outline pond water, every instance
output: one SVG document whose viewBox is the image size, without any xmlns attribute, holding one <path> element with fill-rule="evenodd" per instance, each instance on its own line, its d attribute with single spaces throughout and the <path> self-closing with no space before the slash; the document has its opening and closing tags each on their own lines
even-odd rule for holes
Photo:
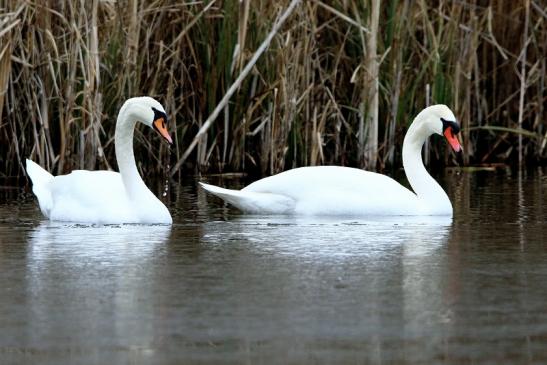
<svg viewBox="0 0 547 365">
<path fill-rule="evenodd" d="M 0 363 L 82 364 L 159 363 L 248 363 L 431 364 L 435 363 L 482 364 L 547 363 L 547 208 L 547 176 L 540 170 L 519 173 L 502 171 L 461 172 L 453 169 L 439 177 L 454 205 L 454 219 L 405 219 L 305 218 L 245 216 L 197 188 L 195 179 L 178 186 L 172 185 L 167 200 L 174 217 L 173 227 L 128 225 L 90 226 L 49 222 L 43 219 L 31 193 L 4 189 L 0 198 Z M 209 178 L 209 182 L 239 187 L 238 181 Z"/>
</svg>

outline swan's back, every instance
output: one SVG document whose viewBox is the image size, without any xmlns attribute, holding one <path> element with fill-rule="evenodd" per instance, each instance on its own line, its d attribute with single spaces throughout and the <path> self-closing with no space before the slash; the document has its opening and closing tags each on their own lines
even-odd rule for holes
<svg viewBox="0 0 547 365">
<path fill-rule="evenodd" d="M 111 223 L 119 222 L 122 216 L 126 222 L 137 221 L 135 215 L 130 209 L 131 205 L 128 199 L 120 174 L 112 171 L 98 171 L 76 170 L 66 175 L 56 176 L 51 184 L 51 192 L 54 203 L 49 218 L 53 220 L 82 222 Z"/>
<path fill-rule="evenodd" d="M 295 201 L 294 214 L 371 215 L 410 214 L 416 214 L 416 207 L 418 203 L 416 195 L 396 181 L 387 176 L 354 168 L 331 166 L 318 166 L 316 167 L 306 167 L 293 169 L 255 182 L 244 188 L 242 192 L 268 193 L 289 197 Z"/>
<path fill-rule="evenodd" d="M 53 220 L 74 221 L 82 222 L 93 221 L 98 222 L 102 220 L 101 216 L 108 218 L 113 205 L 117 207 L 127 203 L 120 174 L 109 171 L 95 171 L 75 170 L 68 174 L 55 177 L 31 160 L 26 160 L 27 172 L 33 184 L 32 189 L 38 200 L 41 211 L 47 217 Z"/>
<path fill-rule="evenodd" d="M 66 175 L 54 176 L 32 161 L 26 160 L 27 172 L 33 184 L 32 189 L 38 200 L 41 211 L 47 217 L 52 220 L 79 222 L 110 223 L 118 223 L 122 217 L 127 221 L 137 221 L 127 197 L 120 173 L 110 171 L 98 171 L 76 170 Z"/>
<path fill-rule="evenodd" d="M 128 195 L 120 173 L 111 171 L 99 171 L 75 170 L 68 174 L 54 177 L 34 162 L 27 160 L 27 172 L 32 181 L 34 192 L 38 199 L 41 211 L 49 220 L 89 223 L 109 224 L 128 223 L 173 223 L 168 210 L 154 194 L 147 190 L 135 199 L 131 200 Z"/>
</svg>

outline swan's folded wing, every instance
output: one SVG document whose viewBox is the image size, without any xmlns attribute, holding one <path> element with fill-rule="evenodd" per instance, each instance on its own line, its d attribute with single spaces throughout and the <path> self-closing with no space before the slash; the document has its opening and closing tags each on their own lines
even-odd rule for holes
<svg viewBox="0 0 547 365">
<path fill-rule="evenodd" d="M 119 221 L 119 217 L 123 217 L 128 222 L 127 217 L 132 218 L 130 207 L 120 174 L 112 171 L 97 171 L 75 170 L 68 174 L 55 177 L 51 184 L 51 190 L 53 205 L 50 218 L 54 220 L 65 221 L 107 223 Z"/>
<path fill-rule="evenodd" d="M 235 206 L 242 211 L 252 213 L 275 214 L 289 214 L 295 211 L 295 202 L 292 198 L 282 195 L 263 192 L 255 192 L 241 191 L 226 189 L 200 182 L 200 185 L 207 191 L 229 203 Z"/>
<path fill-rule="evenodd" d="M 38 199 L 39 205 L 42 212 L 48 218 L 52 207 L 53 201 L 52 203 L 51 189 L 50 185 L 54 178 L 50 173 L 45 170 L 40 166 L 27 158 L 26 163 L 26 169 L 27 173 L 31 180 L 33 185 L 32 189 L 34 193 Z"/>
</svg>

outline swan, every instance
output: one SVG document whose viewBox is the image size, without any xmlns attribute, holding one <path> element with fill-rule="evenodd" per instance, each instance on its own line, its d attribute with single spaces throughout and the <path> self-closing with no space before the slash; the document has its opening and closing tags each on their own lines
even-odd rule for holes
<svg viewBox="0 0 547 365">
<path fill-rule="evenodd" d="M 172 218 L 167 208 L 146 186 L 137 170 L 133 150 L 133 136 L 136 122 L 140 122 L 154 129 L 172 145 L 172 140 L 166 127 L 167 117 L 164 109 L 160 103 L 151 97 L 135 97 L 127 100 L 120 109 L 115 127 L 115 153 L 120 172 L 76 170 L 66 175 L 54 176 L 29 159 L 26 160 L 26 168 L 33 185 L 32 189 L 37 198 L 43 215 L 53 221 L 64 221 L 86 223 L 113 224 L 128 223 L 159 224 L 172 224 Z"/>
<path fill-rule="evenodd" d="M 415 215 L 452 216 L 452 205 L 447 195 L 440 185 L 429 175 L 422 162 L 421 153 L 422 147 L 426 139 L 433 134 L 443 135 L 455 152 L 459 152 L 462 148 L 457 138 L 460 128 L 452 111 L 445 105 L 433 105 L 422 110 L 416 117 L 410 126 L 405 136 L 403 146 L 403 166 L 413 192 L 388 176 L 355 168 L 332 166 L 303 167 L 290 170 L 257 181 L 240 190 L 230 190 L 200 182 L 201 186 L 207 191 L 247 213 L 266 214 L 322 215 L 372 216 Z"/>
</svg>

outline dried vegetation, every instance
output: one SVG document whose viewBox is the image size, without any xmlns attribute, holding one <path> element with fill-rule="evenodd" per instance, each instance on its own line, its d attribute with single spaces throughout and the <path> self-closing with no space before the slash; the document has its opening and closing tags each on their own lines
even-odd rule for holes
<svg viewBox="0 0 547 365">
<path fill-rule="evenodd" d="M 454 1 L 396 0 L 337 1 L 317 0 L 288 1 L 250 0 L 175 1 L 99 0 L 52 1 L 5 0 L 0 2 L 0 175 L 21 176 L 25 157 L 30 156 L 56 174 L 75 168 L 115 168 L 113 136 L 117 110 L 127 97 L 146 94 L 158 98 L 167 107 L 176 144 L 169 151 L 149 130 L 139 129 L 135 146 L 143 172 L 157 173 L 169 158 L 176 174 L 187 171 L 252 171 L 269 174 L 297 166 L 324 164 L 362 166 L 371 169 L 399 165 L 402 139 L 412 117 L 427 104 L 448 103 L 460 119 L 463 128 L 464 164 L 539 162 L 547 157 L 546 101 L 547 3 L 539 0 Z M 273 28 L 280 15 L 289 8 L 288 17 L 229 100 L 205 128 L 190 151 L 187 147 Z M 455 158 L 437 138 L 432 140 L 426 158 L 429 164 L 453 164 Z"/>
</svg>

